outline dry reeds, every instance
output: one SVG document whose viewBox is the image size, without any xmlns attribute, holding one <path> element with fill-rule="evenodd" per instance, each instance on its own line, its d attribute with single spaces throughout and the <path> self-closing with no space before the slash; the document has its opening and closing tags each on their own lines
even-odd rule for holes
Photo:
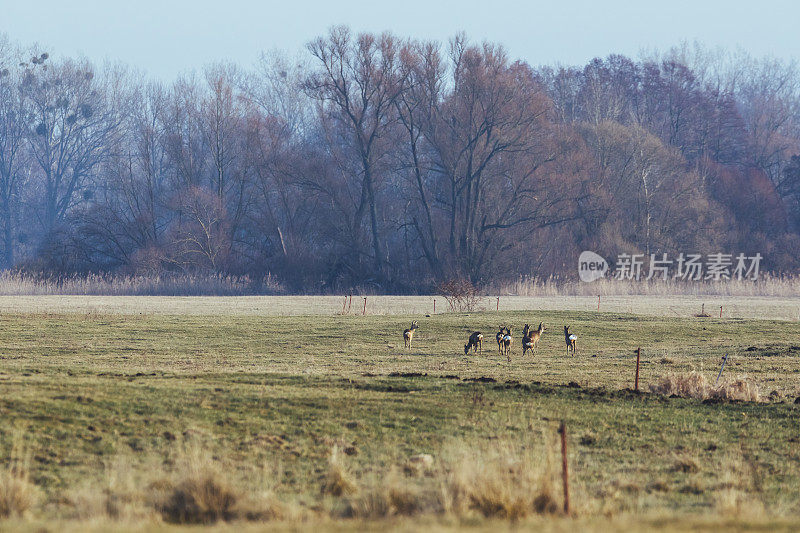
<svg viewBox="0 0 800 533">
<path fill-rule="evenodd" d="M 591 283 L 584 283 L 570 279 L 564 279 L 552 276 L 544 279 L 536 278 L 520 278 L 515 281 L 494 284 L 486 288 L 485 293 L 516 296 L 630 296 L 636 295 L 669 296 L 677 295 L 696 296 L 706 295 L 713 296 L 800 296 L 800 275 L 776 275 L 762 274 L 758 280 L 732 280 L 694 282 L 670 279 L 630 280 L 601 279 Z"/>
<path fill-rule="evenodd" d="M 198 296 L 205 295 L 224 296 L 271 295 L 284 293 L 284 289 L 274 277 L 268 274 L 264 279 L 256 280 L 243 276 L 239 277 L 216 274 L 187 274 L 140 276 L 131 276 L 107 274 L 91 274 L 84 276 L 46 276 L 7 271 L 0 273 L 0 295 L 8 296 L 31 295 L 96 295 L 119 296 Z"/>
<path fill-rule="evenodd" d="M 657 383 L 650 386 L 651 392 L 667 396 L 674 396 L 704 400 L 708 399 L 723 400 L 751 401 L 756 402 L 761 400 L 757 384 L 745 377 L 738 377 L 734 379 L 725 379 L 716 385 L 711 385 L 704 375 L 694 372 L 687 373 L 677 373 L 669 374 L 661 378 Z"/>
</svg>

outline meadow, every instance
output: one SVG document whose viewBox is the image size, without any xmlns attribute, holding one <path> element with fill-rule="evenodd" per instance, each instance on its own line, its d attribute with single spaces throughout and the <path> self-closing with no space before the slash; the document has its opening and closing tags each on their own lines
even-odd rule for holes
<svg viewBox="0 0 800 533">
<path fill-rule="evenodd" d="M 608 297 L 597 312 L 597 298 L 501 298 L 501 311 L 492 310 L 493 298 L 482 302 L 480 312 L 431 314 L 432 297 L 369 297 L 366 316 L 354 302 L 349 314 L 341 314 L 342 297 L 264 297 L 186 298 L 36 296 L 0 299 L 0 517 L 0 530 L 171 529 L 194 523 L 225 529 L 428 529 L 536 527 L 547 530 L 659 530 L 702 529 L 796 530 L 800 525 L 800 368 L 799 302 L 793 298 Z M 721 383 L 733 386 L 737 380 L 758 391 L 756 401 L 664 392 L 663 385 L 701 379 L 710 391 L 727 353 Z M 571 513 L 564 515 L 557 427 L 566 424 L 571 495 Z M 535 355 L 521 356 L 520 336 L 523 323 L 547 325 Z M 499 355 L 493 335 L 501 324 L 514 326 L 511 362 Z M 474 329 L 484 332 L 483 354 L 464 355 L 464 342 Z M 578 335 L 578 354 L 566 355 L 563 325 Z M 411 349 L 404 349 L 402 331 L 414 320 L 420 322 Z M 637 348 L 641 348 L 640 391 L 633 391 Z M 711 317 L 694 317 L 704 302 Z"/>
</svg>

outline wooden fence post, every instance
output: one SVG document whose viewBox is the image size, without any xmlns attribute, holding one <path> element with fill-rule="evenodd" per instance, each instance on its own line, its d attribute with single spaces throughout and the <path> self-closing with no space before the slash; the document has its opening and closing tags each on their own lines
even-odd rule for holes
<svg viewBox="0 0 800 533">
<path fill-rule="evenodd" d="M 366 309 L 367 297 L 364 297 L 364 303 L 362 315 L 365 315 L 366 313 Z"/>
<path fill-rule="evenodd" d="M 639 376 L 640 360 L 641 348 L 639 347 L 636 352 L 637 354 L 636 366 L 635 385 L 635 391 L 639 392 Z"/>
</svg>

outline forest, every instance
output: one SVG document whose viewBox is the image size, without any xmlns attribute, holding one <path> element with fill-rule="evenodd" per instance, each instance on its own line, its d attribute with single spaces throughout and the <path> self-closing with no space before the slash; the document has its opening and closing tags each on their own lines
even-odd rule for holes
<svg viewBox="0 0 800 533">
<path fill-rule="evenodd" d="M 795 62 L 686 44 L 637 58 L 613 55 L 581 65 L 534 65 L 510 57 L 501 45 L 456 35 L 448 42 L 423 42 L 391 34 L 358 34 L 345 27 L 334 27 L 300 53 L 264 52 L 256 65 L 214 64 L 165 84 L 121 63 L 101 65 L 0 39 L 0 268 L 45 276 L 206 274 L 276 279 L 291 292 L 329 292 L 363 286 L 379 292 L 424 292 L 456 278 L 478 286 L 522 278 L 576 277 L 577 255 L 588 249 L 610 259 L 620 254 L 739 253 L 763 255 L 762 270 L 790 275 L 800 271 L 800 70 Z"/>
</svg>

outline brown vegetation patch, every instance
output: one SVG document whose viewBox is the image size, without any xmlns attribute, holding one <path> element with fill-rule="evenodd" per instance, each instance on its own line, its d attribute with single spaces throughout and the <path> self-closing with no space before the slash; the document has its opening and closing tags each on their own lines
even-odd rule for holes
<svg viewBox="0 0 800 533">
<path fill-rule="evenodd" d="M 724 379 L 717 385 L 711 385 L 705 376 L 696 372 L 688 373 L 675 373 L 662 377 L 657 383 L 650 386 L 651 392 L 662 395 L 705 400 L 732 401 L 761 401 L 758 385 L 746 377 L 738 377 L 734 379 Z"/>
</svg>

